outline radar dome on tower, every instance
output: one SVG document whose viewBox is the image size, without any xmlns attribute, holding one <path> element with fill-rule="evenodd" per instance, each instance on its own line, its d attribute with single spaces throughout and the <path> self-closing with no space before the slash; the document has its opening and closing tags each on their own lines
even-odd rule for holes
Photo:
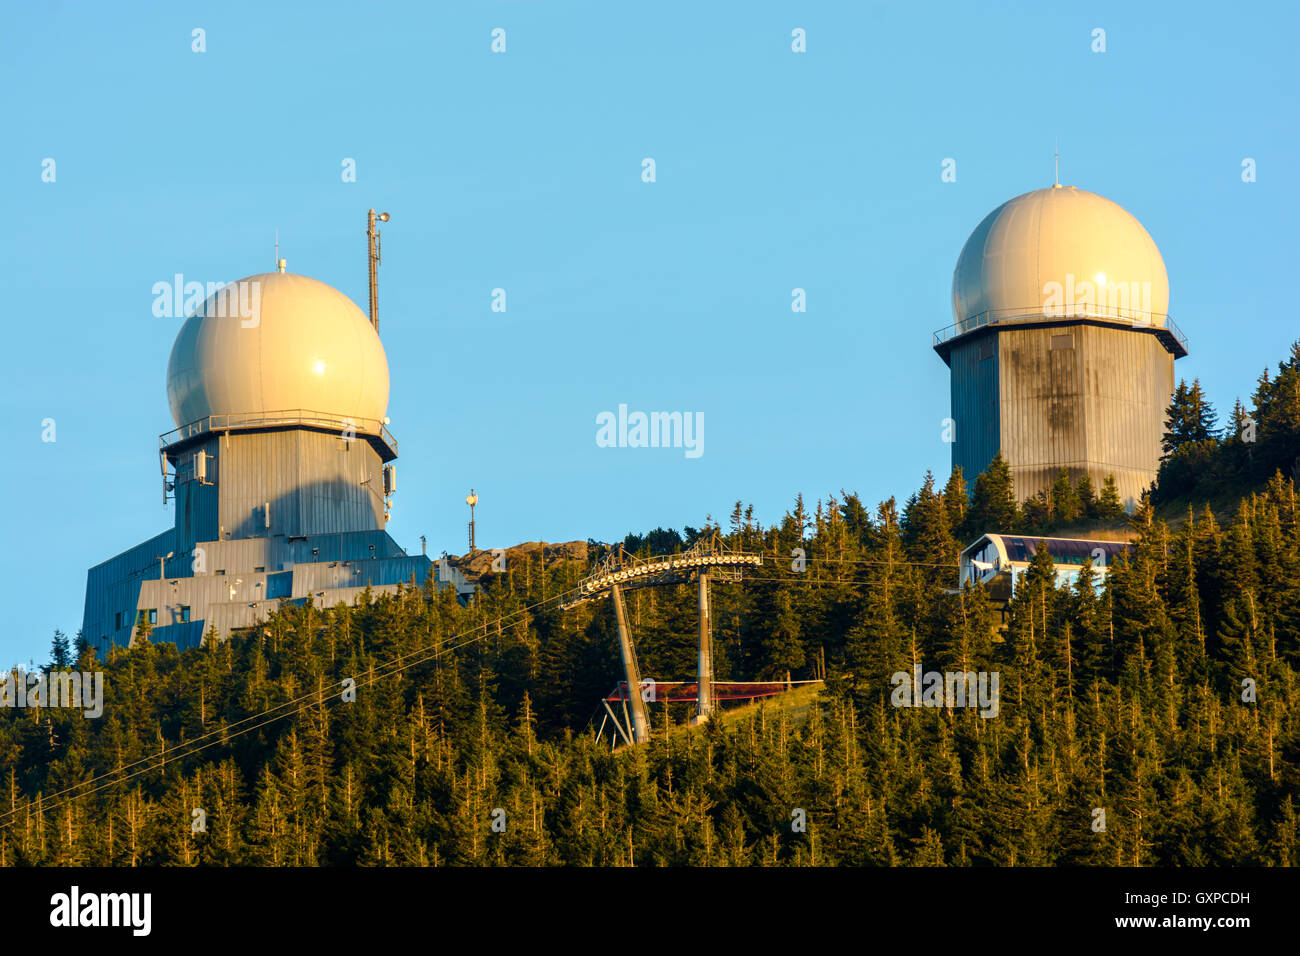
<svg viewBox="0 0 1300 956">
<path fill-rule="evenodd" d="M 370 320 L 347 296 L 326 284 L 306 276 L 276 272 L 249 276 L 218 291 L 185 321 L 174 343 L 167 369 L 167 392 L 172 416 L 177 427 L 214 415 L 249 415 L 299 410 L 380 422 L 385 418 L 389 394 L 389 372 L 384 348 Z"/>
<path fill-rule="evenodd" d="M 174 500 L 173 525 L 89 570 L 82 633 L 98 653 L 143 637 L 187 648 L 249 632 L 286 604 L 328 607 L 420 586 L 454 587 L 461 596 L 475 588 L 453 570 L 436 571 L 426 552 L 410 556 L 387 531 L 396 486 L 397 438 L 388 430 L 389 366 L 378 333 L 379 223 L 390 216 L 367 212 L 369 316 L 337 289 L 309 277 L 287 273 L 276 242 L 276 271 L 249 276 L 215 290 L 182 324 L 172 348 L 165 380 L 174 428 L 158 437 L 158 450 L 164 503 Z"/>
<path fill-rule="evenodd" d="M 933 347 L 950 369 L 952 462 L 971 483 L 999 453 L 1008 464 L 1018 501 L 1049 495 L 1063 469 L 1074 484 L 1087 475 L 1095 490 L 1113 478 L 1119 498 L 1131 508 L 1151 483 L 1159 464 L 1165 412 L 1173 389 L 1173 362 L 1187 353 L 1187 341 L 1169 315 L 1169 282 L 1161 253 L 1143 225 L 1121 206 L 1099 195 L 1070 186 L 1055 185 L 1021 194 L 999 205 L 978 224 L 961 249 L 953 274 L 951 296 L 954 324 L 933 334 Z"/>
<path fill-rule="evenodd" d="M 951 303 L 957 325 L 1018 316 L 1041 315 L 1050 298 L 1052 284 L 1062 287 L 1092 285 L 1092 314 L 1139 320 L 1162 326 L 1169 309 L 1169 285 L 1163 258 L 1148 232 L 1134 216 L 1108 198 L 1071 186 L 1057 186 L 1026 192 L 998 206 L 979 223 L 962 248 L 953 275 Z"/>
</svg>

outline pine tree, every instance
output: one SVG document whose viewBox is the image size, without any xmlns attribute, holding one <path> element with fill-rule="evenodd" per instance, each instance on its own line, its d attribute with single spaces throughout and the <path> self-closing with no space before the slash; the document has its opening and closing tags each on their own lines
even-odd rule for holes
<svg viewBox="0 0 1300 956">
<path fill-rule="evenodd" d="M 1076 485 L 1075 492 L 1078 503 L 1080 516 L 1089 519 L 1097 519 L 1097 499 L 1095 490 L 1089 472 L 1083 471 Z"/>
<path fill-rule="evenodd" d="M 1116 482 L 1113 474 L 1108 474 L 1103 482 L 1103 488 L 1098 500 L 1096 508 L 1098 518 L 1107 521 L 1116 521 L 1124 515 L 1125 510 L 1119 496 Z"/>
<path fill-rule="evenodd" d="M 764 676 L 788 681 L 795 672 L 805 664 L 804 648 L 800 640 L 800 627 L 798 617 L 794 612 L 790 594 L 782 590 L 775 598 L 775 614 L 770 635 L 763 643 L 760 655 Z"/>
<path fill-rule="evenodd" d="M 1044 532 L 1053 524 L 1053 510 L 1052 501 L 1045 492 L 1040 491 L 1036 495 L 1026 499 L 1022 508 L 1022 525 L 1025 530 L 1033 532 Z"/>
<path fill-rule="evenodd" d="M 1067 468 L 1061 467 L 1051 489 L 1051 517 L 1055 524 L 1060 525 L 1067 524 L 1080 517 L 1080 503 Z"/>
<path fill-rule="evenodd" d="M 955 569 L 958 546 L 950 531 L 948 510 L 943 496 L 935 492 L 933 475 L 927 471 L 921 491 L 911 499 L 905 508 L 901 524 L 904 546 L 910 559 L 933 573 L 933 569 L 942 568 L 942 576 L 951 577 L 949 566 Z"/>
<path fill-rule="evenodd" d="M 67 668 L 72 663 L 69 639 L 63 631 L 56 628 L 51 647 L 51 658 L 50 663 L 46 670 Z"/>
<path fill-rule="evenodd" d="M 958 539 L 959 546 L 967 543 L 965 535 L 967 514 L 969 509 L 969 498 L 964 475 L 960 466 L 955 466 L 952 471 L 942 493 L 943 502 L 948 515 L 949 528 Z"/>
<path fill-rule="evenodd" d="M 1202 386 L 1197 378 L 1189 388 L 1183 380 L 1179 382 L 1166 415 L 1166 429 L 1162 439 L 1162 448 L 1165 454 L 1163 461 L 1171 458 L 1183 445 L 1212 441 L 1218 438 L 1217 416 L 1211 404 L 1206 400 Z"/>
<path fill-rule="evenodd" d="M 1058 566 L 1039 542 L 999 631 L 984 587 L 955 588 L 952 500 L 928 479 L 899 516 L 892 497 L 871 513 L 854 494 L 822 501 L 804 540 L 789 520 L 767 530 L 741 522 L 755 549 L 784 558 L 801 542 L 815 562 L 804 572 L 771 560 L 714 594 L 714 640 L 728 679 L 780 678 L 825 657 L 826 681 L 809 703 L 780 698 L 699 732 L 672 731 L 689 707 L 657 705 L 653 742 L 616 751 L 587 718 L 620 674 L 609 607 L 537 608 L 540 571 L 501 574 L 463 608 L 452 593 L 420 587 L 327 610 L 285 604 L 255 631 L 186 651 L 144 642 L 78 658 L 79 669 L 103 671 L 110 697 L 103 721 L 61 711 L 0 708 L 0 865 L 895 865 L 899 864 L 1296 865 L 1297 822 L 1288 787 L 1297 776 L 1294 687 L 1300 660 L 1300 508 L 1292 479 L 1276 472 L 1220 526 L 1206 506 L 1171 531 L 1145 495 L 1134 512 L 1127 555 L 1101 571 L 1084 562 L 1072 587 L 1056 586 Z M 635 591 L 628 605 L 646 671 L 688 679 L 694 668 L 695 606 L 690 587 Z M 926 669 L 999 672 L 999 719 L 987 720 L 971 709 L 904 709 L 891 700 L 894 672 Z M 54 796 L 97 774 L 142 767 L 149 775 L 64 800 Z M 578 561 L 552 571 L 553 595 L 569 590 L 590 568 Z M 335 689 L 346 675 L 360 680 L 357 701 L 342 704 Z M 209 746 L 174 757 L 176 745 L 210 732 Z M 806 810 L 807 832 L 791 832 L 791 808 Z M 678 535 L 660 528 L 640 538 L 643 548 Z M 1088 828 L 1094 808 L 1107 810 L 1107 833 Z M 206 834 L 190 829 L 193 808 L 206 809 Z M 498 808 L 509 822 L 502 833 L 490 826 Z M 1288 399 L 1271 391 L 1271 416 Z"/>
<path fill-rule="evenodd" d="M 1230 423 L 1225 432 L 1222 443 L 1224 462 L 1221 472 L 1226 476 L 1243 476 L 1253 473 L 1253 455 L 1256 442 L 1256 424 L 1238 398 L 1235 402 L 1230 417 Z"/>
<path fill-rule="evenodd" d="M 1166 414 L 1165 431 L 1162 437 L 1162 449 L 1165 460 L 1174 453 L 1180 445 L 1188 441 L 1193 427 L 1191 421 L 1191 411 L 1189 403 L 1189 391 L 1185 380 L 1180 380 L 1177 386 Z"/>
<path fill-rule="evenodd" d="M 994 532 L 1006 532 L 1017 527 L 1019 517 L 1012 478 L 1008 464 L 999 450 L 988 467 L 976 480 L 969 511 L 966 539 L 979 534 Z"/>
<path fill-rule="evenodd" d="M 1276 378 L 1270 378 L 1266 368 L 1253 399 L 1255 407 L 1255 418 L 1258 423 L 1258 454 L 1256 464 L 1258 478 L 1266 478 L 1279 470 L 1285 475 L 1294 479 L 1300 478 L 1300 339 L 1292 345 L 1289 359 L 1281 361 Z"/>
<path fill-rule="evenodd" d="M 1192 440 L 1198 442 L 1215 441 L 1219 438 L 1218 419 L 1217 414 L 1210 403 L 1205 397 L 1204 391 L 1198 379 L 1194 379 L 1193 385 L 1189 394 L 1189 399 L 1193 409 L 1194 417 L 1194 428 Z"/>
</svg>

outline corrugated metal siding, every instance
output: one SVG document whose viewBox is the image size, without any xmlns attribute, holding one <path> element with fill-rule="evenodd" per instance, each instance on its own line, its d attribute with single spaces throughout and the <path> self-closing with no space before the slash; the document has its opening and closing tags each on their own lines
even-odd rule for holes
<svg viewBox="0 0 1300 956">
<path fill-rule="evenodd" d="M 363 588 L 368 584 L 376 587 L 409 582 L 413 575 L 416 584 L 423 584 L 432 568 L 432 562 L 425 556 L 382 560 L 367 560 L 298 565 L 294 568 L 293 597 L 300 597 L 330 588 Z"/>
<path fill-rule="evenodd" d="M 187 449 L 176 456 L 169 456 L 176 474 L 175 503 L 175 521 L 178 549 L 189 551 L 197 541 L 214 540 L 218 537 L 219 519 L 219 504 L 218 483 L 220 479 L 221 457 L 218 453 L 218 439 L 214 435 L 210 440 Z M 200 450 L 207 454 L 205 482 L 200 484 L 195 478 L 195 457 Z"/>
<path fill-rule="evenodd" d="M 291 542 L 283 537 L 200 543 L 206 563 L 206 573 L 194 575 L 192 555 L 180 555 L 166 562 L 166 577 L 156 579 L 158 550 L 171 547 L 168 532 L 91 571 L 88 583 L 85 633 L 99 652 L 105 651 L 110 642 L 126 646 L 131 641 L 138 609 L 157 610 L 153 641 L 173 641 L 181 648 L 197 645 L 213 626 L 219 639 L 228 636 L 231 628 L 250 626 L 285 600 L 300 601 L 308 597 L 326 606 L 349 600 L 369 586 L 377 593 L 391 593 L 399 583 L 423 585 L 434 566 L 425 555 L 406 556 L 389 535 L 383 531 L 314 536 Z M 113 629 L 114 615 L 122 611 L 124 627 Z M 183 621 L 183 607 L 189 607 L 189 622 Z M 255 609 L 248 612 L 233 610 L 242 606 Z M 126 577 L 114 580 L 112 575 L 125 572 Z"/>
<path fill-rule="evenodd" d="M 335 587 L 346 597 L 369 587 L 386 592 L 413 578 L 422 585 L 433 567 L 427 556 L 408 557 L 384 529 L 382 459 L 365 439 L 345 441 L 338 435 L 297 429 L 215 435 L 170 457 L 176 473 L 175 527 L 88 571 L 83 635 L 101 653 L 112 643 L 129 645 L 138 609 L 158 609 L 153 640 L 174 640 L 180 647 L 194 646 L 213 625 L 223 638 L 233 627 L 249 626 L 282 600 L 301 600 L 324 591 L 327 604 L 336 603 Z M 200 449 L 207 454 L 205 485 L 195 481 L 194 457 Z M 159 580 L 157 555 L 175 551 Z M 181 621 L 181 607 L 189 606 L 190 622 Z M 123 626 L 115 629 L 116 614 L 122 614 Z M 267 502 L 270 506 L 270 528 L 266 524 Z"/>
<path fill-rule="evenodd" d="M 1102 474 L 1113 472 L 1122 498 L 1131 506 L 1153 479 L 1158 468 L 1165 417 L 1174 387 L 1174 358 L 1153 335 L 1086 326 L 1079 330 L 1089 357 L 1085 385 L 1088 432 L 1088 460 Z"/>
<path fill-rule="evenodd" d="M 279 601 L 244 602 L 228 602 L 212 605 L 208 610 L 205 630 L 215 629 L 218 639 L 225 639 L 233 628 L 250 627 L 264 620 L 278 609 Z"/>
<path fill-rule="evenodd" d="M 1061 467 L 1066 467 L 1075 482 L 1086 470 L 1099 490 L 1106 474 L 1114 474 L 1121 498 L 1129 508 L 1153 479 L 1159 462 L 1161 436 L 1174 381 L 1174 358 L 1152 333 L 1078 324 L 1030 327 L 1006 327 L 956 343 L 951 350 L 952 416 L 957 426 L 951 461 L 961 467 L 970 486 L 1000 448 L 1009 462 L 1019 501 L 1050 488 Z M 993 359 L 980 359 L 984 342 L 995 337 L 996 347 Z"/>
<path fill-rule="evenodd" d="M 385 531 L 364 531 L 339 534 L 308 535 L 293 539 L 283 536 L 203 542 L 199 546 L 203 548 L 207 571 L 262 568 L 268 571 L 292 570 L 295 564 L 342 560 L 403 557 L 404 553 Z"/>
<path fill-rule="evenodd" d="M 154 643 L 169 642 L 175 644 L 179 650 L 184 651 L 201 645 L 204 632 L 204 621 L 155 626 L 150 639 Z"/>
<path fill-rule="evenodd" d="M 286 431 L 229 434 L 220 438 L 220 454 L 224 455 L 220 491 L 220 523 L 226 538 L 337 533 L 383 527 L 382 460 L 365 440 L 346 441 L 336 435 L 294 429 Z M 266 511 L 269 502 L 271 524 L 268 531 Z"/>
<path fill-rule="evenodd" d="M 342 588 L 328 591 L 324 598 L 314 597 L 317 607 L 332 608 L 340 602 L 350 606 L 355 605 L 358 597 L 365 591 L 365 587 L 354 587 L 350 588 Z M 395 593 L 397 589 L 397 584 L 376 586 L 371 588 L 372 596 Z"/>
<path fill-rule="evenodd" d="M 215 631 L 217 640 L 225 640 L 233 629 L 251 627 L 264 621 L 281 607 L 281 601 L 258 600 L 254 601 L 229 601 L 210 605 L 207 609 L 207 616 L 203 628 L 204 633 Z M 347 587 L 327 590 L 321 596 L 311 595 L 312 599 L 320 608 L 331 608 L 340 603 L 353 606 L 366 587 Z M 396 593 L 398 584 L 371 586 L 372 596 Z"/>
<path fill-rule="evenodd" d="M 998 411 L 998 358 L 995 350 L 988 347 L 996 341 L 994 333 L 975 336 L 955 346 L 950 353 L 952 417 L 955 423 L 955 439 L 952 450 L 953 467 L 960 466 L 969 487 L 973 489 L 974 480 L 987 466 L 998 450 L 1000 443 L 1000 421 Z M 981 354 L 989 354 L 988 358 L 981 358 Z"/>
<path fill-rule="evenodd" d="M 1000 387 L 999 391 L 1002 449 L 1010 464 L 1019 500 L 1049 489 L 1061 467 L 1067 467 L 1075 481 L 1086 469 L 1098 489 L 1107 474 L 1114 474 L 1122 498 L 1129 506 L 1154 477 L 1160 453 L 1160 437 L 1173 380 L 1173 358 L 1152 334 L 1078 324 L 1067 329 L 1047 327 L 1006 329 L 999 332 Z M 1072 333 L 1074 348 L 1052 348 L 1052 339 L 1066 332 Z"/>
<path fill-rule="evenodd" d="M 111 642 L 127 644 L 134 626 L 140 587 L 150 575 L 158 573 L 159 563 L 156 556 L 174 550 L 174 530 L 168 530 L 90 569 L 87 575 L 87 587 L 82 630 L 83 638 L 98 651 L 105 651 Z M 115 618 L 118 611 L 123 613 L 123 628 L 115 628 Z M 168 570 L 180 564 L 177 560 L 168 561 Z"/>
<path fill-rule="evenodd" d="M 267 575 L 266 590 L 267 599 L 276 598 L 287 598 L 292 596 L 292 587 L 294 574 L 291 570 L 277 573 L 271 573 Z"/>
</svg>

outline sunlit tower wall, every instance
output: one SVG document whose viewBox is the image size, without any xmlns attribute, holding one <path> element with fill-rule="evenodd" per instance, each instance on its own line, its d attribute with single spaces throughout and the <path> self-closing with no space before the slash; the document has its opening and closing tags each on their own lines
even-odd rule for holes
<svg viewBox="0 0 1300 956">
<path fill-rule="evenodd" d="M 934 349 L 951 369 L 952 465 L 961 467 L 970 487 L 1000 449 L 1010 468 L 1018 501 L 1049 490 L 1062 466 L 1074 481 L 1087 472 L 1099 493 L 1106 475 L 1113 475 L 1122 501 L 1130 510 L 1157 474 L 1166 412 L 1174 389 L 1174 360 L 1187 354 L 1187 342 L 1169 315 L 1169 287 L 1164 262 L 1153 240 L 1137 219 L 1107 198 L 1069 186 L 1055 186 L 1020 195 L 995 209 L 975 228 L 958 257 L 952 288 L 954 324 L 933 334 Z"/>
</svg>

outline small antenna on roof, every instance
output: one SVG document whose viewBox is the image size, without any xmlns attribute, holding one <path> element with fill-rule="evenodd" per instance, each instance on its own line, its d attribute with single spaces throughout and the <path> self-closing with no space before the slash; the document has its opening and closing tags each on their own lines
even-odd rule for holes
<svg viewBox="0 0 1300 956">
<path fill-rule="evenodd" d="M 1060 185 L 1059 178 L 1059 160 L 1060 156 L 1059 151 L 1059 135 L 1056 139 L 1056 144 L 1054 154 L 1054 187 L 1058 189 Z"/>
<path fill-rule="evenodd" d="M 278 227 L 275 231 L 275 262 L 277 270 L 281 273 L 285 272 L 287 263 L 285 259 L 280 258 L 279 252 L 278 233 Z"/>
</svg>

